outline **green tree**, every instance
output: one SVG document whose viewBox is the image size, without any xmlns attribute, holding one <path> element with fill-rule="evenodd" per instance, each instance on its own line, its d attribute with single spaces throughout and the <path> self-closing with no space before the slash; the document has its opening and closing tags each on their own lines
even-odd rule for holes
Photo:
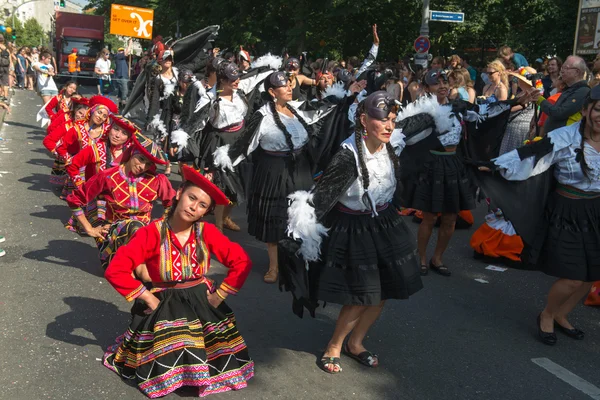
<svg viewBox="0 0 600 400">
<path fill-rule="evenodd" d="M 368 50 L 371 39 L 371 25 L 377 22 L 381 39 L 380 60 L 393 60 L 414 53 L 413 44 L 420 32 L 422 0 L 305 0 L 298 2 L 282 0 L 153 0 L 129 0 L 128 5 L 151 8 L 155 10 L 153 32 L 167 38 L 175 36 L 177 21 L 183 36 L 190 34 L 208 25 L 220 25 L 221 29 L 215 45 L 235 51 L 242 45 L 256 55 L 270 51 L 279 55 L 286 48 L 291 55 L 307 51 L 314 56 L 346 57 L 352 55 L 362 56 Z M 431 0 L 431 10 L 464 11 L 466 22 L 461 24 L 430 22 L 432 54 L 450 55 L 455 52 L 461 54 L 470 49 L 476 52 L 484 48 L 497 48 L 506 43 L 530 59 L 546 55 L 568 55 L 571 50 L 577 15 L 577 9 L 572 0 L 529 0 L 525 2 L 510 0 Z M 95 14 L 110 16 L 111 0 L 89 0 L 88 7 L 95 8 Z"/>
<path fill-rule="evenodd" d="M 26 20 L 20 33 L 18 31 L 17 41 L 20 46 L 37 46 L 41 44 L 47 44 L 48 41 L 47 36 L 42 27 L 37 20 L 31 18 Z"/>
<path fill-rule="evenodd" d="M 12 22 L 12 18 L 7 18 L 5 21 L 4 25 L 12 28 L 12 32 L 9 34 L 5 34 L 5 37 L 10 41 L 12 41 L 12 37 L 14 32 L 16 32 L 16 37 L 15 41 L 18 47 L 22 46 L 21 45 L 21 36 L 23 32 L 23 25 L 19 19 L 15 18 L 14 21 L 14 25 Z"/>
</svg>

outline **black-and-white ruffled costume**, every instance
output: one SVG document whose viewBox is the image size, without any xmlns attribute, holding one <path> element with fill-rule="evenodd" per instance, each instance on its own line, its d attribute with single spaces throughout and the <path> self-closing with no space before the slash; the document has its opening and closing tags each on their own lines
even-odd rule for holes
<svg viewBox="0 0 600 400">
<path fill-rule="evenodd" d="M 288 195 L 294 191 L 310 189 L 314 183 L 313 176 L 320 163 L 322 157 L 326 157 L 327 150 L 331 147 L 329 141 L 336 138 L 328 129 L 336 125 L 330 123 L 331 119 L 338 119 L 348 111 L 343 108 L 338 108 L 336 102 L 347 104 L 345 91 L 341 97 L 329 96 L 321 103 L 312 103 L 307 106 L 307 102 L 294 102 L 290 104 L 307 125 L 310 133 L 296 116 L 292 117 L 279 113 L 279 117 L 291 136 L 294 149 L 289 149 L 284 132 L 277 126 L 270 105 L 266 103 L 254 114 L 243 136 L 234 144 L 221 146 L 215 151 L 214 164 L 220 169 L 232 171 L 248 157 L 252 155 L 253 165 L 252 179 L 248 188 L 248 232 L 259 240 L 268 243 L 275 243 L 284 237 L 287 224 Z"/>
<path fill-rule="evenodd" d="M 131 121 L 141 127 L 146 127 L 154 121 L 156 115 L 161 108 L 160 102 L 165 93 L 160 94 L 161 90 L 155 91 L 156 87 L 161 84 L 156 80 L 162 68 L 157 62 L 149 62 L 137 79 L 127 101 L 123 114 Z M 187 69 L 198 75 L 203 76 L 209 57 L 209 51 L 212 47 L 212 43 L 218 32 L 219 26 L 213 25 L 200 30 L 173 43 L 172 48 L 176 58 L 173 68 L 181 70 Z M 168 132 L 170 119 L 168 116 L 161 115 L 159 118 L 163 123 Z M 158 131 L 156 123 L 151 127 Z M 155 97 L 154 92 L 160 93 Z M 172 92 L 168 88 L 167 93 Z"/>
<path fill-rule="evenodd" d="M 464 210 L 470 210 L 475 208 L 475 193 L 476 189 L 473 178 L 467 169 L 461 155 L 455 151 L 451 152 L 445 151 L 445 147 L 455 147 L 459 145 L 463 137 L 463 130 L 460 118 L 479 119 L 479 114 L 472 112 L 463 116 L 454 110 L 452 105 L 439 105 L 436 99 L 428 96 L 424 96 L 409 105 L 398 114 L 397 121 L 403 120 L 412 125 L 421 125 L 420 133 L 411 138 L 407 138 L 407 145 L 412 147 L 410 152 L 403 152 L 400 158 L 401 167 L 402 195 L 402 206 L 432 213 L 457 213 Z M 427 115 L 421 119 L 407 118 L 422 113 Z"/>
<path fill-rule="evenodd" d="M 406 299 L 422 288 L 415 239 L 397 212 L 399 198 L 396 194 L 399 176 L 385 146 L 375 154 L 370 154 L 363 143 L 363 157 L 370 177 L 369 191 L 364 192 L 354 134 L 341 145 L 312 192 L 296 192 L 289 196 L 292 202 L 288 212 L 289 218 L 288 233 L 290 237 L 279 242 L 279 263 L 281 282 L 294 296 L 293 311 L 301 317 L 305 306 L 313 316 L 318 301 L 330 302 L 347 305 L 378 305 L 382 300 L 397 299 Z M 402 152 L 404 136 L 399 129 L 393 133 L 395 152 Z"/>
<path fill-rule="evenodd" d="M 581 281 L 600 281 L 600 153 L 587 143 L 581 145 L 580 122 L 550 132 L 544 139 L 508 152 L 493 160 L 502 177 L 511 181 L 491 182 L 492 189 L 496 189 L 495 200 L 513 224 L 517 232 L 523 239 L 525 246 L 521 259 L 525 268 L 535 268 L 555 277 Z M 526 210 L 525 214 L 511 213 L 516 207 L 509 208 L 506 203 L 517 203 L 519 209 Z M 589 170 L 586 176 L 583 171 L 580 159 L 584 155 Z"/>
<path fill-rule="evenodd" d="M 219 96 L 216 86 L 206 92 L 201 82 L 196 82 L 190 90 L 197 92 L 190 98 L 197 99 L 194 111 L 182 124 L 181 128 L 171 133 L 171 142 L 180 149 L 178 159 L 182 161 L 194 161 L 195 167 L 200 170 L 212 174 L 212 180 L 228 197 L 232 202 L 241 203 L 245 200 L 244 193 L 245 180 L 249 179 L 250 164 L 242 164 L 235 174 L 215 167 L 214 153 L 219 147 L 231 145 L 239 139 L 249 127 L 251 117 L 257 105 L 261 104 L 258 99 L 264 79 L 281 66 L 281 58 L 268 55 L 260 58 L 253 65 L 253 69 L 247 73 L 241 76 L 237 91 L 233 93 L 231 101 Z"/>
</svg>

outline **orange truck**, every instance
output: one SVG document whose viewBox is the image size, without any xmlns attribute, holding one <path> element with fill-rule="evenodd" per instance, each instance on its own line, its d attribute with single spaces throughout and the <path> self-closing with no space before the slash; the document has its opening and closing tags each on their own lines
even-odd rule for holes
<svg viewBox="0 0 600 400">
<path fill-rule="evenodd" d="M 93 77 L 97 53 L 104 48 L 104 17 L 95 15 L 70 13 L 60 11 L 56 11 L 55 18 L 54 44 L 58 70 L 61 80 L 67 80 L 69 75 L 68 66 L 68 57 L 72 52 L 73 47 L 78 50 L 78 60 L 80 63 L 80 71 L 77 76 Z"/>
</svg>

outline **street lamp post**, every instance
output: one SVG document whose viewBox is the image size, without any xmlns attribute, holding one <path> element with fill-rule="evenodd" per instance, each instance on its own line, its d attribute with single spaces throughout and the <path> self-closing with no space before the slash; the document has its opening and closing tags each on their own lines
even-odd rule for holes
<svg viewBox="0 0 600 400">
<path fill-rule="evenodd" d="M 422 21 L 420 29 L 420 36 L 429 37 L 429 25 L 428 27 L 429 19 L 429 4 L 430 0 L 423 0 L 422 17 Z M 422 53 L 417 53 L 415 56 L 415 60 L 419 60 L 418 63 L 422 65 L 426 69 L 428 65 L 428 51 Z"/>
</svg>

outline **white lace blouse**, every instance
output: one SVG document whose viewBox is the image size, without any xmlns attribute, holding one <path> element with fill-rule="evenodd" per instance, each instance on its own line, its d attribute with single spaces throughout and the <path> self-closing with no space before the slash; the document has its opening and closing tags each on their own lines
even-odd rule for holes
<svg viewBox="0 0 600 400">
<path fill-rule="evenodd" d="M 237 124 L 241 123 L 244 119 L 248 109 L 247 105 L 238 93 L 235 91 L 232 97 L 232 101 L 227 100 L 229 99 L 219 97 L 218 109 L 211 104 L 209 112 L 209 119 L 212 125 L 218 129 L 222 129 Z M 213 101 L 216 99 L 216 92 L 212 89 L 208 94 Z"/>
<path fill-rule="evenodd" d="M 600 153 L 587 143 L 584 143 L 583 152 L 587 164 L 590 169 L 586 177 L 576 157 L 581 145 L 581 136 L 579 132 L 580 122 L 557 129 L 547 134 L 553 145 L 552 152 L 544 156 L 535 164 L 535 157 L 529 157 L 521 160 L 516 149 L 492 160 L 499 168 L 504 178 L 510 180 L 524 180 L 548 170 L 551 166 L 555 164 L 554 175 L 559 183 L 572 186 L 580 190 L 592 192 L 600 192 Z"/>
<path fill-rule="evenodd" d="M 367 150 L 363 140 L 363 157 L 369 176 L 369 185 L 368 190 L 373 203 L 379 206 L 384 205 L 392 200 L 396 187 L 396 180 L 393 163 L 388 153 L 387 147 L 383 146 L 380 150 L 372 154 Z M 361 170 L 357 159 L 357 167 L 359 176 L 346 192 L 337 200 L 346 207 L 350 209 L 363 212 L 368 210 L 367 206 L 363 201 L 364 190 Z M 346 148 L 352 151 L 356 158 L 357 151 L 355 143 L 354 134 L 342 143 L 342 147 Z"/>
<path fill-rule="evenodd" d="M 259 111 L 264 115 L 257 133 L 252 138 L 248 150 L 248 154 L 255 150 L 260 146 L 263 150 L 269 151 L 284 152 L 290 150 L 284 133 L 277 125 L 272 112 L 269 106 L 265 105 Z M 294 116 L 292 117 L 279 113 L 278 114 L 282 122 L 286 127 L 291 136 L 294 147 L 294 151 L 301 148 L 309 141 L 308 133 L 300 121 Z"/>
</svg>

